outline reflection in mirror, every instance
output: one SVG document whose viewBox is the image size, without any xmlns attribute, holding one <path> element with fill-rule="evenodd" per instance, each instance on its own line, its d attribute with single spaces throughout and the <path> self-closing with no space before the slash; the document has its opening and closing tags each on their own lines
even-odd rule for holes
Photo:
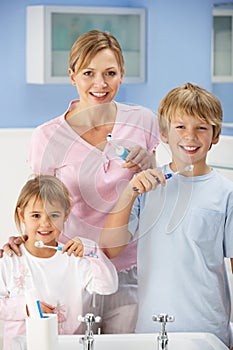
<svg viewBox="0 0 233 350">
<path fill-rule="evenodd" d="M 212 88 L 213 92 L 221 101 L 223 109 L 223 122 L 222 135 L 233 135 L 233 117 L 232 113 L 233 107 L 233 101 L 232 97 L 233 91 L 233 50 L 232 41 L 233 35 L 232 31 L 233 25 L 233 2 L 226 3 L 215 3 L 213 6 L 213 26 L 212 49 Z"/>
</svg>

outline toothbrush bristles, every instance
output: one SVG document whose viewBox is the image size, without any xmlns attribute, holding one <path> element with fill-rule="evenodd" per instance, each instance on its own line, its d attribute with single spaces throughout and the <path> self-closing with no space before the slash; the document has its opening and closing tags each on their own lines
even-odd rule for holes
<svg viewBox="0 0 233 350">
<path fill-rule="evenodd" d="M 60 246 L 52 246 L 44 244 L 42 241 L 37 241 L 33 244 L 37 247 L 40 248 L 48 248 L 58 250 L 62 250 L 62 247 Z"/>
<path fill-rule="evenodd" d="M 192 164 L 190 165 L 189 165 L 180 170 L 179 169 L 176 173 L 175 171 L 175 174 L 182 174 L 184 172 L 189 171 L 193 171 L 194 167 L 194 165 Z"/>
<path fill-rule="evenodd" d="M 106 138 L 108 142 L 111 140 L 112 135 L 110 134 L 111 133 L 107 134 Z"/>
<path fill-rule="evenodd" d="M 41 241 L 36 241 L 34 244 L 35 246 L 40 248 L 44 246 L 44 243 Z"/>
<path fill-rule="evenodd" d="M 192 164 L 186 167 L 185 168 L 184 170 L 187 171 L 193 171 L 194 167 L 194 165 Z"/>
</svg>

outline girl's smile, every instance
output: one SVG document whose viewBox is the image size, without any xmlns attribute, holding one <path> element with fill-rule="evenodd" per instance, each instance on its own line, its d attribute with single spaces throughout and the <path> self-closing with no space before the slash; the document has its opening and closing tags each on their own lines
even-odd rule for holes
<svg viewBox="0 0 233 350">
<path fill-rule="evenodd" d="M 66 219 L 65 211 L 64 210 L 59 202 L 50 203 L 48 202 L 45 204 L 40 200 L 33 198 L 28 202 L 23 213 L 19 207 L 19 215 L 25 227 L 25 232 L 28 236 L 28 239 L 25 243 L 25 247 L 32 253 L 39 249 L 34 246 L 35 241 L 40 241 L 42 240 L 44 244 L 56 246 L 57 244 L 57 240 L 63 228 L 64 222 Z"/>
</svg>

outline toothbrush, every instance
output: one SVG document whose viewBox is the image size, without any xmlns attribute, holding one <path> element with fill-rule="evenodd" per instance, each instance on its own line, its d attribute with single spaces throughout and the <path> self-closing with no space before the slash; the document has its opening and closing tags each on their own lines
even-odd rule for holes
<svg viewBox="0 0 233 350">
<path fill-rule="evenodd" d="M 194 169 L 194 165 L 189 165 L 182 169 L 173 173 L 168 173 L 164 174 L 166 180 L 178 174 L 188 171 L 192 171 Z M 133 187 L 133 191 L 138 192 L 138 188 L 137 187 Z M 159 185 L 160 181 L 156 176 L 155 178 Z"/>
<path fill-rule="evenodd" d="M 109 142 L 114 146 L 116 150 L 116 153 L 122 160 L 126 160 L 127 155 L 128 157 L 129 152 L 126 148 L 120 145 L 118 145 L 113 141 L 111 140 L 112 136 L 111 134 L 107 134 L 106 138 L 108 142 Z"/>
<path fill-rule="evenodd" d="M 40 317 L 40 318 L 44 318 L 43 311 L 42 313 L 41 305 L 39 300 L 36 300 L 36 302 L 38 309 Z"/>
<path fill-rule="evenodd" d="M 26 290 L 25 293 L 26 302 L 29 312 L 29 317 L 34 319 L 35 318 L 44 318 L 47 316 L 44 316 L 42 310 L 40 302 L 37 296 L 37 294 L 36 289 L 32 288 L 33 289 Z"/>
<path fill-rule="evenodd" d="M 56 246 L 52 246 L 46 245 L 41 241 L 37 241 L 33 244 L 37 247 L 40 248 L 50 248 L 60 251 L 62 251 L 63 246 L 60 245 Z M 98 255 L 96 254 L 92 251 L 88 254 L 84 254 L 84 256 L 86 256 L 98 258 Z"/>
<path fill-rule="evenodd" d="M 194 169 L 194 165 L 189 165 L 184 168 L 180 170 L 173 173 L 168 173 L 164 175 L 166 180 L 167 179 L 168 179 L 174 176 L 175 175 L 188 171 L 192 171 Z"/>
<path fill-rule="evenodd" d="M 62 251 L 62 248 L 64 248 L 60 245 L 56 246 L 52 246 L 46 245 L 41 241 L 37 241 L 33 244 L 37 247 L 40 248 L 47 248 L 56 249 L 54 250 Z"/>
</svg>

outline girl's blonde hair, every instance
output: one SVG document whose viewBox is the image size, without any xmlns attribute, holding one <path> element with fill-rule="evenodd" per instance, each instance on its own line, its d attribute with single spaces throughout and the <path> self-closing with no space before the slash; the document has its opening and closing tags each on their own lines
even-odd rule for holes
<svg viewBox="0 0 233 350">
<path fill-rule="evenodd" d="M 35 201 L 39 200 L 45 203 L 47 202 L 51 204 L 55 202 L 59 202 L 64 209 L 66 216 L 69 214 L 71 207 L 71 201 L 69 193 L 67 189 L 63 183 L 58 179 L 54 176 L 46 175 L 41 175 L 29 180 L 23 187 L 19 195 L 16 205 L 14 215 L 15 222 L 17 227 L 20 232 L 22 232 L 21 227 L 21 222 L 18 211 L 20 207 L 22 214 L 30 201 L 33 197 Z"/>
<path fill-rule="evenodd" d="M 167 135 L 171 121 L 175 114 L 190 116 L 194 117 L 209 124 L 213 126 L 213 139 L 219 136 L 221 132 L 222 122 L 222 109 L 221 104 L 217 97 L 200 86 L 189 83 L 187 83 L 179 87 L 172 89 L 162 100 L 159 106 L 158 111 L 158 119 L 160 131 L 165 135 Z"/>
<path fill-rule="evenodd" d="M 124 60 L 121 47 L 119 43 L 115 37 L 110 33 L 97 30 L 92 30 L 86 33 L 85 33 L 78 38 L 71 48 L 70 52 L 69 67 L 74 73 L 78 73 L 80 70 L 85 69 L 96 55 L 99 52 L 104 49 L 111 49 L 114 53 L 122 75 L 123 76 L 125 72 L 124 65 Z"/>
</svg>

